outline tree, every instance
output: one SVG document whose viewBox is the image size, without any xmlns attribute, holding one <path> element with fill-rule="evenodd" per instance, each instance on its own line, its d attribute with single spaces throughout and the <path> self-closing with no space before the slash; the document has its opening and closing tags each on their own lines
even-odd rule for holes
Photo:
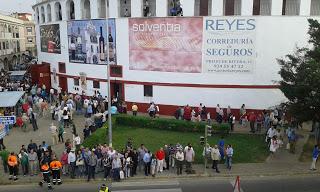
<svg viewBox="0 0 320 192">
<path fill-rule="evenodd" d="M 317 20 L 309 19 L 309 29 L 308 33 L 310 37 L 308 42 L 312 45 L 311 48 L 300 48 L 293 54 L 286 55 L 286 59 L 279 59 L 278 62 L 281 67 L 280 74 L 282 78 L 280 82 L 280 89 L 289 100 L 285 103 L 284 103 L 290 115 L 294 116 L 298 122 L 313 121 L 312 129 L 315 131 L 315 141 L 319 146 L 320 142 L 320 126 L 319 128 L 320 116 L 320 24 Z"/>
<path fill-rule="evenodd" d="M 284 94 L 288 100 L 285 104 L 288 112 L 297 119 L 298 122 L 304 122 L 312 120 L 315 121 L 319 121 L 320 113 L 320 23 L 316 20 L 308 19 L 309 25 L 309 29 L 308 33 L 310 36 L 309 43 L 313 46 L 310 48 L 300 48 L 293 54 L 286 55 L 286 59 L 279 59 L 278 62 L 282 68 L 279 73 L 283 79 L 280 82 L 280 89 Z"/>
</svg>

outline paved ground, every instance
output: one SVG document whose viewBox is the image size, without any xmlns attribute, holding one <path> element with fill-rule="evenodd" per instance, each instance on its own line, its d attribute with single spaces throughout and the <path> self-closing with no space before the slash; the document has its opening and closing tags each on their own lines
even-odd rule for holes
<svg viewBox="0 0 320 192">
<path fill-rule="evenodd" d="M 209 178 L 203 179 L 175 179 L 155 181 L 137 182 L 117 183 L 109 185 L 112 191 L 123 192 L 216 192 L 233 192 L 234 180 L 228 179 L 222 179 L 224 180 Z M 320 178 L 318 177 L 293 178 L 273 177 L 266 178 L 250 178 L 240 179 L 240 191 L 245 192 L 296 192 L 318 192 L 320 187 Z M 75 191 L 80 192 L 91 192 L 98 191 L 99 186 L 103 183 L 92 183 L 64 184 L 60 186 L 55 186 L 54 192 L 71 192 Z M 18 185 L 16 186 L 13 185 L 9 186 L 0 186 L 0 192 L 14 192 L 19 191 L 30 192 L 47 191 L 47 188 L 41 188 L 35 185 Z"/>
<path fill-rule="evenodd" d="M 210 169 L 209 168 L 205 174 L 203 165 L 195 165 L 196 175 L 188 175 L 184 174 L 182 177 L 191 177 L 196 178 L 210 176 L 217 178 L 226 178 L 230 179 L 234 178 L 238 175 L 242 176 L 250 176 L 259 177 L 275 175 L 282 176 L 307 175 L 319 176 L 319 171 L 309 171 L 310 163 L 300 163 L 298 160 L 300 154 L 303 146 L 308 137 L 308 129 L 305 130 L 300 130 L 299 132 L 303 137 L 298 141 L 296 154 L 291 154 L 286 150 L 282 148 L 272 158 L 268 158 L 265 163 L 247 164 L 235 164 L 231 171 L 227 170 L 224 165 L 220 165 L 221 174 L 217 174 Z M 28 145 L 30 139 L 39 144 L 44 140 L 50 145 L 52 144 L 51 137 L 49 131 L 49 126 L 52 121 L 48 118 L 41 118 L 38 120 L 39 130 L 35 132 L 31 130 L 30 124 L 27 132 L 23 132 L 15 127 L 10 133 L 10 135 L 5 138 L 5 143 L 9 150 L 17 151 L 21 144 Z M 2 168 L 0 165 L 0 184 L 12 184 L 37 183 L 40 179 L 40 177 L 22 177 L 20 176 L 18 181 L 13 183 L 13 182 L 7 180 L 8 175 L 4 175 Z M 156 176 L 159 179 L 176 178 L 180 179 L 181 177 L 177 177 L 174 170 L 170 170 Z M 84 126 L 84 118 L 81 116 L 75 116 L 74 119 L 77 129 L 77 133 L 81 133 Z M 53 149 L 59 156 L 64 149 L 64 144 L 60 144 L 53 146 Z M 144 175 L 140 173 L 137 177 L 129 178 L 127 181 L 146 179 Z M 235 132 L 248 132 L 248 128 L 236 126 Z M 74 180 L 64 177 L 63 180 L 67 182 L 83 182 L 84 178 Z M 72 138 L 71 130 L 67 128 L 65 138 Z M 102 176 L 97 176 L 97 178 L 102 178 Z M 149 179 L 153 180 L 150 176 Z"/>
</svg>

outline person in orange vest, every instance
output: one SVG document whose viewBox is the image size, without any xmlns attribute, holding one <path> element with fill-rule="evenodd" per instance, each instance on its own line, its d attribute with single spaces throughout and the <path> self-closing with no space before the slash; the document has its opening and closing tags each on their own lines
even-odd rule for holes
<svg viewBox="0 0 320 192">
<path fill-rule="evenodd" d="M 38 184 L 42 187 L 44 183 L 48 183 L 47 184 L 49 190 L 53 189 L 51 185 L 50 178 L 50 168 L 48 164 L 48 162 L 46 162 L 42 164 L 41 167 L 41 171 L 43 176 L 43 180 Z"/>
<path fill-rule="evenodd" d="M 55 158 L 50 164 L 50 168 L 52 171 L 53 179 L 53 183 L 55 186 L 57 182 L 59 186 L 60 185 L 62 184 L 61 177 L 60 179 L 62 165 L 60 161 L 59 161 Z"/>
<path fill-rule="evenodd" d="M 17 180 L 18 178 L 17 179 L 18 166 L 18 162 L 17 157 L 14 152 L 11 152 L 9 156 L 8 157 L 8 162 L 10 177 L 9 175 L 9 180 Z"/>
</svg>

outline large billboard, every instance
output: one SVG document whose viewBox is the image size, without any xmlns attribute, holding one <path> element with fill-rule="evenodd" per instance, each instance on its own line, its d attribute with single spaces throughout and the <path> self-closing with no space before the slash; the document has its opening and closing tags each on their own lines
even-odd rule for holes
<svg viewBox="0 0 320 192">
<path fill-rule="evenodd" d="M 253 18 L 244 18 L 228 17 L 224 18 L 204 17 L 203 54 L 202 61 L 203 67 L 203 73 L 252 73 L 255 65 L 257 56 L 256 47 L 256 20 Z"/>
<path fill-rule="evenodd" d="M 203 19 L 200 17 L 187 18 L 179 17 L 174 18 L 129 18 L 129 69 L 132 70 L 155 71 L 170 72 L 197 73 L 201 73 L 202 70 L 201 65 L 202 51 Z"/>
<path fill-rule="evenodd" d="M 60 30 L 59 24 L 53 24 L 51 25 L 44 25 L 40 26 L 40 34 L 41 48 L 41 52 L 54 53 L 60 54 L 61 52 Z"/>
<path fill-rule="evenodd" d="M 116 64 L 116 28 L 115 19 L 107 19 L 109 20 L 102 19 L 97 20 L 91 20 L 69 21 L 68 26 L 69 62 L 75 63 L 92 64 L 107 64 L 109 60 L 109 64 Z M 108 56 L 108 50 L 109 52 L 109 59 Z M 109 49 L 108 45 L 109 43 Z"/>
</svg>

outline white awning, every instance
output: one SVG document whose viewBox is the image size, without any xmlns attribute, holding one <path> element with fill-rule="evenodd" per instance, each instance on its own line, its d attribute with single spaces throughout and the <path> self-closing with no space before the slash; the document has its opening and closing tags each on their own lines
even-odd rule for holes
<svg viewBox="0 0 320 192">
<path fill-rule="evenodd" d="M 23 96 L 25 92 L 23 91 L 8 91 L 4 92 L 0 92 L 0 107 L 14 107 L 22 96 Z"/>
</svg>

